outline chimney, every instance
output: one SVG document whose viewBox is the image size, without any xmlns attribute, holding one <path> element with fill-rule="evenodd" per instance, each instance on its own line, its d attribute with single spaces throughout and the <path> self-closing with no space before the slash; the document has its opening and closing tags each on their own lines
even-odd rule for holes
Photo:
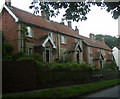
<svg viewBox="0 0 120 99">
<path fill-rule="evenodd" d="M 103 43 L 105 42 L 104 37 L 101 38 L 101 39 Z"/>
<path fill-rule="evenodd" d="M 64 25 L 64 19 L 62 17 L 60 24 Z"/>
<path fill-rule="evenodd" d="M 9 7 L 11 7 L 11 0 L 5 0 L 5 5 Z"/>
<path fill-rule="evenodd" d="M 45 12 L 46 11 L 41 11 L 41 16 L 45 19 L 49 20 L 49 13 Z"/>
<path fill-rule="evenodd" d="M 79 28 L 78 30 L 77 26 L 75 26 L 75 32 L 79 34 Z"/>
<path fill-rule="evenodd" d="M 68 27 L 72 28 L 72 26 L 71 21 L 68 21 Z"/>
<path fill-rule="evenodd" d="M 92 33 L 90 33 L 89 36 L 94 42 L 95 39 L 95 35 Z"/>
</svg>

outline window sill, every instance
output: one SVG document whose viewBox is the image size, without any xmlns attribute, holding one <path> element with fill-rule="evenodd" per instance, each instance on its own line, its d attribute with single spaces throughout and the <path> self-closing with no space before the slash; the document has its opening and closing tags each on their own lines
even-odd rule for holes
<svg viewBox="0 0 120 99">
<path fill-rule="evenodd" d="M 66 45 L 66 43 L 62 43 L 60 44 Z"/>
</svg>

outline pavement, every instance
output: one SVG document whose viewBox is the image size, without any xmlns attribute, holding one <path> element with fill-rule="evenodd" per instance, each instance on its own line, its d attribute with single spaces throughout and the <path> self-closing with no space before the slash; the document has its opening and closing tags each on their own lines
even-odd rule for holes
<svg viewBox="0 0 120 99">
<path fill-rule="evenodd" d="M 120 85 L 118 85 L 104 90 L 101 90 L 101 91 L 90 94 L 84 97 L 79 97 L 75 99 L 120 99 Z"/>
</svg>

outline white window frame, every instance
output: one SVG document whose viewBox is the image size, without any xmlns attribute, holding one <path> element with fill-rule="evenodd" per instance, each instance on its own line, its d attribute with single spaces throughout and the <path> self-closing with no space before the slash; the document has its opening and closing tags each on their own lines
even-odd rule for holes
<svg viewBox="0 0 120 99">
<path fill-rule="evenodd" d="M 103 52 L 104 57 L 106 54 L 104 49 Z"/>
<path fill-rule="evenodd" d="M 111 50 L 110 52 L 109 50 L 109 54 L 112 54 Z"/>
<path fill-rule="evenodd" d="M 29 37 L 33 37 L 33 29 L 29 26 L 27 26 L 27 32 L 26 36 Z"/>
<path fill-rule="evenodd" d="M 89 50 L 90 50 L 90 54 L 94 53 L 93 52 L 92 47 L 90 47 Z"/>
<path fill-rule="evenodd" d="M 61 36 L 61 42 L 62 44 L 66 44 L 66 37 L 62 35 Z"/>
<path fill-rule="evenodd" d="M 33 52 L 33 48 L 31 47 L 27 47 L 27 51 L 28 55 L 32 54 Z M 32 50 L 29 50 L 30 49 Z"/>
<path fill-rule="evenodd" d="M 100 49 L 98 49 L 98 52 L 100 52 Z"/>
</svg>

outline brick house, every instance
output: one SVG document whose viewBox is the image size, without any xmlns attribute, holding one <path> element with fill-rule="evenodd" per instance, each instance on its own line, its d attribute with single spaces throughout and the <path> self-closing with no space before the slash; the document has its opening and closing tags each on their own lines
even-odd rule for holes
<svg viewBox="0 0 120 99">
<path fill-rule="evenodd" d="M 49 20 L 49 18 L 48 14 L 44 13 L 42 10 L 41 15 L 42 16 L 36 16 L 28 12 L 22 10 L 15 7 L 11 6 L 11 2 L 7 3 L 2 8 L 0 11 L 0 29 L 2 29 L 7 40 L 14 48 L 14 53 L 23 51 L 24 43 L 23 35 L 21 31 L 23 23 L 27 30 L 26 37 L 30 39 L 26 41 L 26 52 L 29 54 L 33 53 L 37 53 L 41 55 L 43 57 L 44 61 L 51 62 L 52 62 L 58 59 L 63 58 L 63 59 L 69 54 L 70 59 L 72 62 L 76 62 L 80 63 L 83 61 L 84 61 L 88 64 L 99 66 L 105 62 L 106 62 L 108 56 L 112 54 L 112 50 L 104 43 L 99 41 L 96 41 L 94 38 L 94 34 L 90 34 L 90 38 L 89 38 L 79 35 L 79 31 L 77 27 L 76 28 L 75 30 L 72 29 L 72 25 L 70 21 L 68 21 L 68 26 L 67 26 L 62 23 L 52 22 L 54 21 Z"/>
<path fill-rule="evenodd" d="M 104 42 L 104 38 L 102 38 L 102 41 L 97 41 L 95 38 L 94 34 L 90 33 L 89 36 L 89 38 L 85 37 L 80 35 L 80 36 L 83 40 L 83 61 L 84 59 L 86 63 L 94 66 L 102 66 L 103 68 L 103 64 L 107 63 L 109 60 L 109 63 L 113 60 L 115 59 L 112 57 L 112 52 L 111 48 L 108 47 Z"/>
</svg>

